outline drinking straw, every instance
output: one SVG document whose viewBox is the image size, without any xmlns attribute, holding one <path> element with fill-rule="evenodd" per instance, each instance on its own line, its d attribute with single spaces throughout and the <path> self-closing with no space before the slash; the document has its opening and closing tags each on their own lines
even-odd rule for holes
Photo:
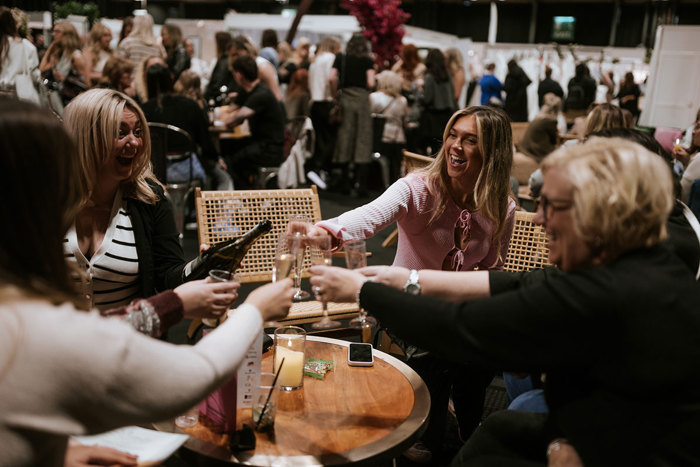
<svg viewBox="0 0 700 467">
<path fill-rule="evenodd" d="M 283 357 L 278 368 L 278 370 L 273 380 L 272 387 L 268 395 L 259 417 L 258 421 L 256 425 L 256 430 L 258 430 L 263 417 L 266 410 L 272 394 L 276 385 L 277 380 L 279 376 L 286 357 Z"/>
</svg>

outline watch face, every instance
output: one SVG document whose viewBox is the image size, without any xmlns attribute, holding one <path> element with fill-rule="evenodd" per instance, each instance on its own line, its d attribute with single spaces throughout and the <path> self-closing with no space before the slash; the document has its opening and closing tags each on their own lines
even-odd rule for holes
<svg viewBox="0 0 700 467">
<path fill-rule="evenodd" d="M 413 295 L 418 295 L 420 291 L 420 286 L 417 284 L 411 283 L 406 286 L 406 292 Z"/>
</svg>

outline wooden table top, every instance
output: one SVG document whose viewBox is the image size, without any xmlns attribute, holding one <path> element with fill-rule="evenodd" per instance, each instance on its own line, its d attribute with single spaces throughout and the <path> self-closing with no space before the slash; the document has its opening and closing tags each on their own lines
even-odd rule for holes
<svg viewBox="0 0 700 467">
<path fill-rule="evenodd" d="M 346 465 L 377 458 L 391 458 L 408 448 L 424 429 L 430 406 L 430 396 L 424 383 L 410 367 L 390 355 L 374 349 L 375 362 L 373 367 L 352 367 L 347 364 L 347 352 L 348 342 L 308 335 L 306 347 L 307 358 L 317 358 L 334 361 L 334 369 L 321 380 L 305 376 L 303 389 L 289 392 L 280 391 L 274 433 L 268 434 L 256 433 L 256 450 L 231 454 L 227 448 L 228 435 L 217 433 L 207 426 L 207 420 L 201 417 L 198 426 L 183 430 L 192 436 L 183 446 L 200 454 L 223 461 L 244 465 Z M 238 419 L 239 428 L 244 423 L 251 424 L 251 409 L 240 409 Z M 172 421 L 155 424 L 157 430 L 181 433 Z M 272 351 L 263 355 L 262 372 L 270 372 L 272 365 Z"/>
</svg>

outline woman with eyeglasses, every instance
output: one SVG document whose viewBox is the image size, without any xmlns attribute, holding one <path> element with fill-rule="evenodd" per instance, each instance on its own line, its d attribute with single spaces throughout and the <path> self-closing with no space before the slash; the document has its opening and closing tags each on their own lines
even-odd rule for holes
<svg viewBox="0 0 700 467">
<path fill-rule="evenodd" d="M 545 392 L 550 411 L 549 415 L 506 410 L 493 414 L 478 428 L 453 461 L 452 466 L 475 465 L 487 460 L 496 465 L 555 465 L 564 455 L 584 465 L 664 465 L 699 462 L 700 448 L 690 441 L 700 435 L 700 376 L 695 365 L 700 357 L 700 311 L 700 290 L 690 269 L 661 242 L 667 237 L 666 223 L 673 204 L 673 188 L 668 164 L 639 145 L 619 139 L 599 140 L 559 150 L 543 161 L 544 184 L 535 222 L 543 225 L 549 238 L 550 258 L 564 273 L 545 282 L 521 283 L 517 289 L 485 299 L 457 303 L 456 293 L 441 300 L 407 295 L 386 286 L 369 282 L 357 271 L 313 266 L 312 285 L 319 287 L 324 300 L 344 301 L 358 294 L 361 305 L 400 336 L 445 357 L 509 371 L 546 373 Z M 420 277 L 421 288 L 434 290 L 440 287 L 435 276 L 427 274 Z"/>
</svg>

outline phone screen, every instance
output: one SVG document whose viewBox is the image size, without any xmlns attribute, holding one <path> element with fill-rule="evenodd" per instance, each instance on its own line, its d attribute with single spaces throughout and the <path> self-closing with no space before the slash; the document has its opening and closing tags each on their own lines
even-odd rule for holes
<svg viewBox="0 0 700 467">
<path fill-rule="evenodd" d="M 351 343 L 349 346 L 349 360 L 357 362 L 372 362 L 372 346 L 369 344 L 359 344 Z"/>
</svg>

